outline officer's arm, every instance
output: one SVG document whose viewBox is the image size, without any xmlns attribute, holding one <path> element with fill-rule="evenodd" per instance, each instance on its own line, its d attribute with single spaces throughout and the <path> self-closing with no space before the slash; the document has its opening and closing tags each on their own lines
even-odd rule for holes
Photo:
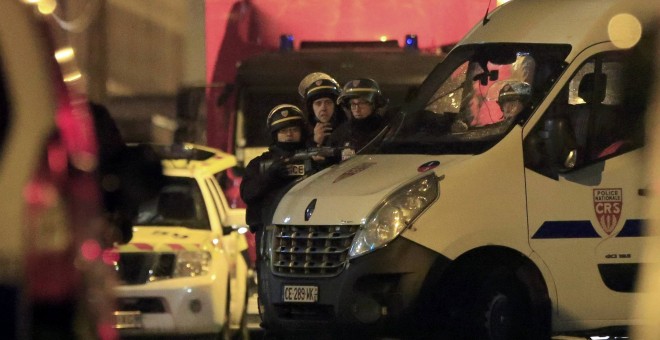
<svg viewBox="0 0 660 340">
<path fill-rule="evenodd" d="M 268 175 L 261 172 L 260 169 L 260 157 L 251 160 L 246 169 L 240 187 L 240 191 L 241 197 L 246 204 L 250 204 L 261 198 L 269 189 L 271 180 Z"/>
</svg>

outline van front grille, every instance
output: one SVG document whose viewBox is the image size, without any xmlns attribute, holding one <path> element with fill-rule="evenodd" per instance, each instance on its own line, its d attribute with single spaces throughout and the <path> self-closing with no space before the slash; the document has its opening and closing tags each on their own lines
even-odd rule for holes
<svg viewBox="0 0 660 340">
<path fill-rule="evenodd" d="M 273 273 L 288 276 L 333 276 L 339 274 L 344 268 L 348 259 L 348 254 L 354 237 L 360 225 L 311 226 L 310 226 L 278 225 L 274 226 L 271 260 Z"/>
</svg>

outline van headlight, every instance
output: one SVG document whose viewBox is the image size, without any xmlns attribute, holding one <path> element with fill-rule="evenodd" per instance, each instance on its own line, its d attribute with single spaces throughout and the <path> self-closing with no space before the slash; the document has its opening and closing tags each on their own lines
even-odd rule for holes
<svg viewBox="0 0 660 340">
<path fill-rule="evenodd" d="M 174 277 L 194 277 L 208 274 L 211 261 L 211 255 L 209 252 L 189 251 L 181 251 L 177 253 L 176 260 L 176 264 L 174 273 Z"/>
<path fill-rule="evenodd" d="M 381 203 L 368 218 L 366 223 L 359 229 L 355 236 L 349 253 L 349 257 L 356 257 L 362 255 L 385 245 L 394 239 L 418 217 L 438 196 L 438 182 L 434 172 L 417 180 L 403 187 L 392 194 Z"/>
</svg>

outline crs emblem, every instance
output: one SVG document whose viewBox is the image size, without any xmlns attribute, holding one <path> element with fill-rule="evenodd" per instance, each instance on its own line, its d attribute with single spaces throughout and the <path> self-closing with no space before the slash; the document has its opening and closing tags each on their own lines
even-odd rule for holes
<svg viewBox="0 0 660 340">
<path fill-rule="evenodd" d="M 613 232 L 617 225 L 621 214 L 623 201 L 622 200 L 622 188 L 605 188 L 603 189 L 593 189 L 593 201 L 595 213 L 598 221 L 604 231 L 609 235 Z"/>
</svg>

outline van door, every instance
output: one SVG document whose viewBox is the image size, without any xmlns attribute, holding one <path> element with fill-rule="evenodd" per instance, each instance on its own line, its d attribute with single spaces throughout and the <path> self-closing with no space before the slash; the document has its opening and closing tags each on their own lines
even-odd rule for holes
<svg viewBox="0 0 660 340">
<path fill-rule="evenodd" d="M 635 274 L 639 261 L 641 223 L 645 217 L 642 212 L 645 184 L 642 170 L 643 113 L 640 105 L 625 105 L 622 77 L 627 52 L 607 52 L 603 46 L 589 49 L 565 73 L 563 86 L 536 124 L 525 129 L 531 129 L 524 142 L 530 245 L 546 263 L 552 273 L 557 291 L 558 319 L 606 320 L 627 319 L 630 311 Z"/>
</svg>

